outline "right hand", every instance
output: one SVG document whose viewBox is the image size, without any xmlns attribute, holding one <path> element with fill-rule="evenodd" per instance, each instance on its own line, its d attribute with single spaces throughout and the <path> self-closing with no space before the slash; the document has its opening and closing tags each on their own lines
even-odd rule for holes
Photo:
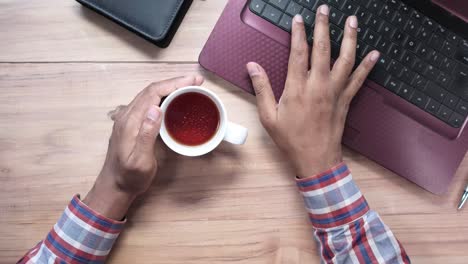
<svg viewBox="0 0 468 264">
<path fill-rule="evenodd" d="M 303 19 L 299 15 L 293 19 L 291 49 L 287 78 L 283 94 L 277 105 L 268 77 L 264 69 L 258 64 L 251 62 L 247 66 L 257 97 L 258 110 L 261 122 L 278 147 L 290 158 L 296 170 L 296 175 L 301 178 L 312 176 L 327 170 L 336 165 L 342 161 L 342 151 L 341 142 L 346 118 L 351 101 L 360 88 L 379 58 L 379 52 L 373 51 L 367 55 L 357 69 L 353 72 L 355 62 L 358 24 L 355 16 L 349 17 L 346 22 L 344 36 L 339 57 L 330 71 L 330 64 L 331 48 L 328 17 L 329 7 L 323 4 L 317 11 L 311 60 L 311 70 L 308 71 L 309 60 L 308 47 Z"/>
<path fill-rule="evenodd" d="M 159 107 L 162 98 L 180 88 L 188 86 L 200 86 L 204 80 L 202 76 L 186 76 L 157 82 L 152 84 L 139 93 L 128 106 L 119 107 L 112 115 L 112 119 L 115 121 L 105 162 L 103 167 L 92 189 L 82 202 L 107 217 L 119 220 L 123 218 L 134 199 L 148 189 L 155 178 L 158 164 L 155 154 L 156 140 L 158 136 L 162 121 L 162 113 Z"/>
</svg>

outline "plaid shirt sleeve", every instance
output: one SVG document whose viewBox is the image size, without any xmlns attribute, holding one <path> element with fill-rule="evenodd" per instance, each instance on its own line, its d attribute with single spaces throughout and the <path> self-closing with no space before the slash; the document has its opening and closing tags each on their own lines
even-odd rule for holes
<svg viewBox="0 0 468 264">
<path fill-rule="evenodd" d="M 17 262 L 21 264 L 44 263 L 66 263 L 71 264 L 94 263 L 104 263 L 105 260 L 119 234 L 124 226 L 125 221 L 116 221 L 105 217 L 94 211 L 79 200 L 79 196 L 75 196 L 66 208 L 60 219 L 49 233 L 46 238 L 29 251 L 22 259 Z"/>
<path fill-rule="evenodd" d="M 347 166 L 343 163 L 325 172 L 308 178 L 297 180 L 297 184 L 304 199 L 311 223 L 315 229 L 315 236 L 320 246 L 322 263 L 411 263 L 405 251 L 390 229 L 385 225 L 377 213 L 369 209 L 367 202 L 356 185 Z"/>
</svg>

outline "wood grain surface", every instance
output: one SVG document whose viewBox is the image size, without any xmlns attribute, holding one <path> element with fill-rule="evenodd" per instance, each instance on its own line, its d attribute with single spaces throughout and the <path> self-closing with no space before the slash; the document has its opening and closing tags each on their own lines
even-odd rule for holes
<svg viewBox="0 0 468 264">
<path fill-rule="evenodd" d="M 319 263 L 317 250 L 301 199 L 294 184 L 294 176 L 287 163 L 260 125 L 256 113 L 255 98 L 201 69 L 196 62 L 199 53 L 226 2 L 217 0 L 195 1 L 170 48 L 162 50 L 93 13 L 71 0 L 0 0 L 0 152 L 0 263 L 14 263 L 29 249 L 45 236 L 75 193 L 86 195 L 102 165 L 112 124 L 106 114 L 118 105 L 127 103 L 151 81 L 200 72 L 207 80 L 204 86 L 216 92 L 227 106 L 230 119 L 249 128 L 250 132 L 247 144 L 241 147 L 224 144 L 212 153 L 201 158 L 186 158 L 175 155 L 161 145 L 158 152 L 162 164 L 158 181 L 145 196 L 138 200 L 130 212 L 128 225 L 110 256 L 110 263 Z M 345 148 L 345 159 L 372 208 L 378 211 L 400 240 L 415 263 L 468 263 L 468 211 L 457 212 L 455 208 L 463 188 L 468 180 L 468 159 L 462 163 L 448 194 L 441 196 L 432 195 L 354 152 Z"/>
</svg>

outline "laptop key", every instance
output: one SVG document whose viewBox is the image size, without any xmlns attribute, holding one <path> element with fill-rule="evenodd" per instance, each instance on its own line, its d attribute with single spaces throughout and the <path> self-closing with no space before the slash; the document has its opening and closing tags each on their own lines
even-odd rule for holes
<svg viewBox="0 0 468 264">
<path fill-rule="evenodd" d="M 330 27 L 330 38 L 333 42 L 334 41 L 338 43 L 341 43 L 342 38 L 343 34 L 344 33 L 342 29 L 341 29 L 335 25 L 331 24 Z"/>
<path fill-rule="evenodd" d="M 292 27 L 292 17 L 286 14 L 284 14 L 281 19 L 278 25 L 286 31 L 291 33 Z"/>
<path fill-rule="evenodd" d="M 343 0 L 327 0 L 328 3 L 336 8 L 341 9 L 341 8 L 345 3 L 347 1 Z"/>
<path fill-rule="evenodd" d="M 459 43 L 460 39 L 460 37 L 454 33 L 450 31 L 448 31 L 447 34 L 447 40 L 456 45 Z"/>
<path fill-rule="evenodd" d="M 268 4 L 267 4 L 264 9 L 261 15 L 262 17 L 275 24 L 277 24 L 279 21 L 282 14 L 281 11 L 274 7 Z"/>
<path fill-rule="evenodd" d="M 433 98 L 439 102 L 443 102 L 448 92 L 433 82 L 431 81 L 429 81 L 424 91 L 426 94 L 432 98 Z"/>
<path fill-rule="evenodd" d="M 459 128 L 463 125 L 465 118 L 459 114 L 455 112 L 453 112 L 448 122 L 449 124 L 455 128 Z"/>
<path fill-rule="evenodd" d="M 358 41 L 357 44 L 357 48 L 356 53 L 358 57 L 364 58 L 371 50 L 371 48 L 366 44 L 361 41 Z"/>
<path fill-rule="evenodd" d="M 444 58 L 444 59 L 441 65 L 440 66 L 441 70 L 445 72 L 445 73 L 452 74 L 452 73 L 456 66 L 456 62 L 455 61 L 448 58 Z"/>
<path fill-rule="evenodd" d="M 466 100 L 468 100 L 468 66 L 463 65 L 458 63 L 454 71 L 454 76 L 453 74 L 454 79 L 451 85 L 450 91 L 451 91 Z"/>
<path fill-rule="evenodd" d="M 430 56 L 428 55 L 431 54 L 434 50 L 425 46 L 426 45 L 420 45 L 417 50 L 416 53 L 421 57 L 424 59 L 426 59 Z"/>
<path fill-rule="evenodd" d="M 464 116 L 465 118 L 468 114 L 468 102 L 464 101 L 465 100 L 460 100 L 455 109 L 456 112 Z"/>
<path fill-rule="evenodd" d="M 303 9 L 301 15 L 303 19 L 305 24 L 311 26 L 314 24 L 315 20 L 315 13 L 307 9 Z"/>
<path fill-rule="evenodd" d="M 400 79 L 405 82 L 407 83 L 411 83 L 416 75 L 417 74 L 408 68 L 407 67 L 403 67 L 400 72 L 399 75 Z"/>
<path fill-rule="evenodd" d="M 428 65 L 425 72 L 424 71 L 424 75 L 428 78 L 433 81 L 436 81 L 437 79 L 437 78 L 441 72 L 436 68 L 432 65 Z"/>
<path fill-rule="evenodd" d="M 409 36 L 406 34 L 398 30 L 397 30 L 393 36 L 392 37 L 393 42 L 399 45 L 402 45 L 406 40 Z"/>
<path fill-rule="evenodd" d="M 374 47 L 376 47 L 381 37 L 380 36 L 380 35 L 370 29 L 367 29 L 362 39 L 368 44 Z"/>
<path fill-rule="evenodd" d="M 449 76 L 442 72 L 441 72 L 438 77 L 437 76 L 436 82 L 443 87 L 448 89 L 450 86 L 452 80 Z"/>
<path fill-rule="evenodd" d="M 440 67 L 444 59 L 444 57 L 441 53 L 434 50 L 429 56 L 429 59 L 430 63 L 437 67 Z"/>
<path fill-rule="evenodd" d="M 411 19 L 421 24 L 423 23 L 423 19 L 424 19 L 423 15 L 419 12 L 415 10 L 413 10 L 410 15 Z"/>
<path fill-rule="evenodd" d="M 448 41 L 445 41 L 441 50 L 442 52 L 443 53 L 448 56 L 451 57 L 455 54 L 456 50 L 456 49 L 455 45 Z"/>
<path fill-rule="evenodd" d="M 388 5 L 384 5 L 380 13 L 381 16 L 385 19 L 389 21 L 391 21 L 393 18 L 395 14 L 394 10 Z"/>
<path fill-rule="evenodd" d="M 381 38 L 376 47 L 380 52 L 384 54 L 388 54 L 389 50 L 391 46 L 391 42 L 388 40 L 384 38 Z"/>
<path fill-rule="evenodd" d="M 317 8 L 318 2 L 318 0 L 293 0 L 295 1 L 302 5 L 304 7 L 310 10 L 314 10 L 314 8 Z"/>
<path fill-rule="evenodd" d="M 358 11 L 360 7 L 355 2 L 351 1 L 348 0 L 344 6 L 342 6 L 341 10 L 345 13 L 349 15 L 355 15 Z"/>
<path fill-rule="evenodd" d="M 401 5 L 401 2 L 398 0 L 388 0 L 387 3 L 393 10 L 398 10 Z"/>
<path fill-rule="evenodd" d="M 431 98 L 429 98 L 429 100 L 425 108 L 427 111 L 428 112 L 434 115 L 439 111 L 441 104 L 433 99 Z"/>
<path fill-rule="evenodd" d="M 386 82 L 390 77 L 388 73 L 384 68 L 380 66 L 376 66 L 371 72 L 368 78 L 380 85 L 384 86 Z"/>
<path fill-rule="evenodd" d="M 269 0 L 269 3 L 282 10 L 285 10 L 287 5 L 289 1 L 290 0 Z"/>
<path fill-rule="evenodd" d="M 404 29 L 406 32 L 407 33 L 412 36 L 416 36 L 418 33 L 421 27 L 421 25 L 417 22 L 411 19 L 410 19 L 406 25 Z"/>
<path fill-rule="evenodd" d="M 402 55 L 403 51 L 403 50 L 400 46 L 393 44 L 392 45 L 389 50 L 389 55 L 398 60 L 399 60 Z"/>
<path fill-rule="evenodd" d="M 408 21 L 409 18 L 406 16 L 405 16 L 398 12 L 395 12 L 395 14 L 392 20 L 391 19 L 392 24 L 399 28 L 403 29 Z"/>
<path fill-rule="evenodd" d="M 459 101 L 459 98 L 451 93 L 447 93 L 447 94 L 443 102 L 443 104 L 447 106 L 451 109 L 455 109 Z"/>
<path fill-rule="evenodd" d="M 397 79 L 393 77 L 389 77 L 384 86 L 386 88 L 391 91 L 395 93 L 398 93 L 403 83 Z"/>
<path fill-rule="evenodd" d="M 397 94 L 407 100 L 410 100 L 414 91 L 415 90 L 411 87 L 404 83 L 402 83 L 400 88 Z"/>
<path fill-rule="evenodd" d="M 417 60 L 413 66 L 413 70 L 414 70 L 419 73 L 423 74 L 426 70 L 427 66 L 428 68 L 427 62 L 426 62 L 422 60 Z"/>
<path fill-rule="evenodd" d="M 371 18 L 372 18 L 372 14 L 368 11 L 364 9 L 360 9 L 356 14 L 357 18 L 359 22 L 366 25 Z"/>
<path fill-rule="evenodd" d="M 266 4 L 264 1 L 260 0 L 252 0 L 250 6 L 251 11 L 259 15 L 261 14 Z"/>
<path fill-rule="evenodd" d="M 377 31 L 377 32 L 382 34 L 384 36 L 392 36 L 396 32 L 396 28 L 387 22 L 384 21 L 380 27 Z"/>
<path fill-rule="evenodd" d="M 406 50 L 403 53 L 402 57 L 401 55 L 401 62 L 405 65 L 411 68 L 412 68 L 418 58 L 412 53 Z"/>
<path fill-rule="evenodd" d="M 390 74 L 397 76 L 400 72 L 403 67 L 403 65 L 397 61 L 393 59 L 389 62 L 387 70 Z"/>
<path fill-rule="evenodd" d="M 453 112 L 452 110 L 447 107 L 443 105 L 441 105 L 441 106 L 437 113 L 436 114 L 437 117 L 442 120 L 447 122 L 451 116 Z"/>
<path fill-rule="evenodd" d="M 413 10 L 405 4 L 403 3 L 402 3 L 399 10 L 402 14 L 409 16 L 411 15 L 411 13 Z"/>
<path fill-rule="evenodd" d="M 468 41 L 462 41 L 458 47 L 455 53 L 455 59 L 462 63 L 466 65 L 468 65 Z"/>
<path fill-rule="evenodd" d="M 422 91 L 425 90 L 428 80 L 426 79 L 422 76 L 418 74 L 416 74 L 412 81 L 411 85 L 415 88 Z"/>
<path fill-rule="evenodd" d="M 415 36 L 423 42 L 426 43 L 430 40 L 432 34 L 428 28 L 423 26 L 422 26 L 419 31 L 417 35 Z"/>
<path fill-rule="evenodd" d="M 436 26 L 434 21 L 433 20 L 426 17 L 423 22 L 423 26 L 427 26 L 430 30 L 432 32 L 434 32 L 436 30 Z"/>
<path fill-rule="evenodd" d="M 442 36 L 446 37 L 448 32 L 446 28 L 440 25 L 436 25 L 436 29 L 435 32 Z"/>
<path fill-rule="evenodd" d="M 442 49 L 445 39 L 444 37 L 438 34 L 432 34 L 431 39 L 429 41 L 429 45 L 435 49 L 440 50 Z"/>
<path fill-rule="evenodd" d="M 331 7 L 330 10 L 329 14 L 330 22 L 336 25 L 340 25 L 341 26 L 343 22 L 344 24 L 345 18 L 345 14 L 333 7 Z"/>
<path fill-rule="evenodd" d="M 416 90 L 413 93 L 411 100 L 411 102 L 422 109 L 426 109 L 425 108 L 428 103 L 429 99 L 430 98 L 421 92 Z"/>
<path fill-rule="evenodd" d="M 303 7 L 294 1 L 291 1 L 286 9 L 286 13 L 291 16 L 295 16 L 297 14 L 301 14 Z"/>
<path fill-rule="evenodd" d="M 416 53 L 417 50 L 420 44 L 420 43 L 411 38 L 407 38 L 403 44 L 404 48 L 405 48 L 414 53 Z"/>
<path fill-rule="evenodd" d="M 376 14 L 380 13 L 380 11 L 382 7 L 382 3 L 380 1 L 376 0 L 370 0 L 368 5 L 367 6 L 368 9 L 373 13 L 378 13 Z"/>
</svg>

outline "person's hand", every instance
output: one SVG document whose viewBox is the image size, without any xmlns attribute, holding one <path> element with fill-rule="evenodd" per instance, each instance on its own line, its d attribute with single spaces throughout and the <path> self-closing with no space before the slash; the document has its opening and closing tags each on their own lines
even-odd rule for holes
<svg viewBox="0 0 468 264">
<path fill-rule="evenodd" d="M 89 207 L 110 218 L 120 220 L 124 217 L 129 207 L 135 198 L 146 191 L 150 186 L 156 175 L 157 169 L 157 160 L 155 156 L 155 145 L 162 121 L 162 114 L 159 106 L 161 99 L 179 88 L 190 86 L 200 86 L 203 82 L 203 77 L 199 76 L 181 77 L 154 83 L 142 90 L 129 105 L 120 107 L 112 115 L 112 119 L 115 121 L 112 134 L 109 141 L 108 151 L 104 165 L 92 189 L 83 201 Z"/>
<path fill-rule="evenodd" d="M 315 175 L 336 165 L 342 161 L 342 151 L 341 142 L 346 118 L 351 100 L 360 88 L 377 61 L 379 57 L 378 51 L 371 51 L 353 73 L 353 67 L 355 63 L 358 21 L 355 16 L 349 17 L 346 22 L 345 31 L 339 57 L 330 71 L 331 46 L 329 33 L 328 6 L 324 5 L 319 8 L 316 17 L 316 22 L 311 59 L 311 70 L 308 71 L 309 60 L 308 47 L 302 18 L 298 15 L 293 19 L 291 49 L 287 78 L 284 91 L 279 103 L 276 103 L 267 74 L 261 66 L 252 62 L 247 65 L 247 69 L 251 77 L 256 94 L 260 119 L 269 134 L 278 146 L 291 160 L 296 170 L 297 176 L 302 178 Z"/>
</svg>

